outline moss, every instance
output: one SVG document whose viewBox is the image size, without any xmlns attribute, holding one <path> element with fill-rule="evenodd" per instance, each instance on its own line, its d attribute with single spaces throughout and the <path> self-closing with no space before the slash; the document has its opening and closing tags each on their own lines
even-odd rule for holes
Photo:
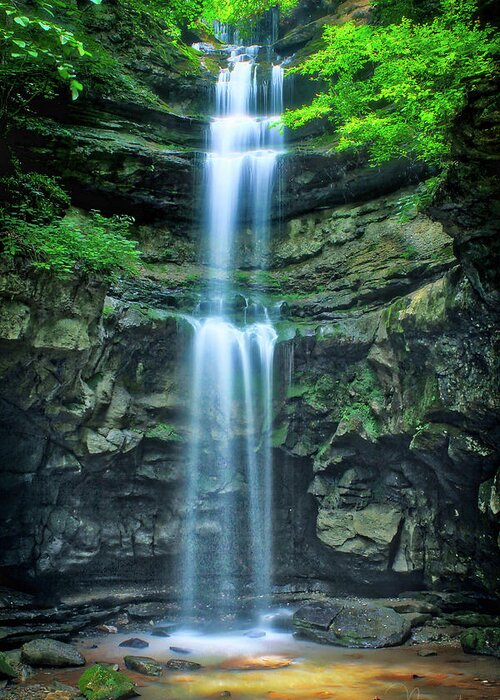
<svg viewBox="0 0 500 700">
<path fill-rule="evenodd" d="M 0 678 L 15 678 L 19 675 L 14 665 L 11 660 L 6 653 L 0 651 Z"/>
<path fill-rule="evenodd" d="M 470 653 L 500 657 L 500 628 L 496 627 L 484 628 L 479 628 L 471 628 L 462 634 L 460 639 L 463 649 L 466 653 Z"/>
<path fill-rule="evenodd" d="M 78 686 L 82 694 L 89 700 L 116 700 L 136 695 L 135 684 L 124 674 L 102 664 L 97 664 L 85 670 L 79 680 Z"/>
<path fill-rule="evenodd" d="M 347 425 L 352 430 L 357 430 L 361 428 L 370 437 L 374 439 L 380 436 L 381 432 L 380 427 L 370 407 L 362 403 L 356 402 L 346 407 L 342 413 L 341 422 Z"/>
<path fill-rule="evenodd" d="M 147 438 L 159 440 L 165 442 L 180 442 L 184 440 L 181 435 L 177 433 L 174 426 L 170 424 L 163 423 L 159 423 L 153 427 L 148 429 L 145 434 Z"/>
<path fill-rule="evenodd" d="M 310 387 L 304 384 L 294 383 L 288 387 L 287 392 L 287 398 L 291 399 L 296 398 L 303 397 L 310 389 Z"/>
<path fill-rule="evenodd" d="M 405 406 L 403 407 L 402 416 L 403 428 L 407 431 L 422 431 L 426 424 L 424 421 L 430 409 L 439 406 L 440 402 L 438 381 L 436 375 L 416 375 L 412 373 L 405 375 L 404 381 L 408 389 L 403 392 Z"/>
<path fill-rule="evenodd" d="M 104 305 L 102 312 L 102 315 L 104 319 L 108 318 L 112 316 L 114 312 L 114 308 L 112 306 L 108 305 Z"/>
<path fill-rule="evenodd" d="M 287 438 L 288 432 L 288 427 L 289 429 L 288 423 L 284 423 L 279 427 L 273 430 L 271 438 L 271 442 L 272 446 L 276 448 L 282 446 L 285 442 Z"/>
<path fill-rule="evenodd" d="M 379 381 L 375 371 L 366 365 L 360 371 L 352 382 L 350 388 L 358 394 L 364 397 L 368 401 L 383 404 L 385 399 L 380 387 Z"/>
</svg>

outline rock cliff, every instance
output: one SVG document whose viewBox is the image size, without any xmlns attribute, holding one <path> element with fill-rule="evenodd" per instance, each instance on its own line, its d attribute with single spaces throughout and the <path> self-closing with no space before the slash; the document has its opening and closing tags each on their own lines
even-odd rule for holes
<svg viewBox="0 0 500 700">
<path fill-rule="evenodd" d="M 276 584 L 285 588 L 396 592 L 410 588 L 494 590 L 499 525 L 498 428 L 495 333 L 497 325 L 490 148 L 497 134 L 493 96 L 487 87 L 473 96 L 456 129 L 456 163 L 448 184 L 430 210 L 400 213 L 426 172 L 401 161 L 374 170 L 359 156 L 326 153 L 314 133 L 295 137 L 281 163 L 282 190 L 266 270 L 254 270 L 246 230 L 241 231 L 241 258 L 233 280 L 250 299 L 235 298 L 235 307 L 255 301 L 280 310 L 273 434 L 275 477 Z M 76 580 L 94 585 L 153 580 L 177 584 L 179 535 L 185 515 L 182 495 L 188 435 L 185 368 L 191 329 L 184 316 L 201 299 L 201 267 L 196 254 L 201 228 L 199 164 L 214 69 L 195 54 L 179 69 L 180 57 L 138 57 L 120 46 L 124 69 L 142 89 L 117 100 L 96 89 L 74 106 L 40 105 L 38 128 L 26 123 L 13 132 L 11 145 L 21 162 L 62 177 L 80 217 L 93 208 L 135 216 L 135 233 L 145 253 L 141 278 L 109 285 L 84 279 L 56 280 L 18 265 L 4 266 L 0 287 L 0 432 L 1 496 L 0 569 L 6 581 L 63 589 Z M 277 49 L 291 55 L 315 40 L 321 21 L 304 3 L 302 12 L 311 12 L 306 29 L 284 28 Z M 325 3 L 325 15 L 337 22 L 345 10 L 337 3 Z M 109 34 L 113 18 L 104 13 L 100 27 Z"/>
</svg>

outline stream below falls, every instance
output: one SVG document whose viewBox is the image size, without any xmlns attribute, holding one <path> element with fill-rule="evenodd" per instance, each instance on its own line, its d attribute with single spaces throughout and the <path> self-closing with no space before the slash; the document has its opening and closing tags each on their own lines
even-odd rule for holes
<svg viewBox="0 0 500 700">
<path fill-rule="evenodd" d="M 224 697 L 234 700 L 313 700 L 317 698 L 331 698 L 335 700 L 482 700 L 497 700 L 500 696 L 500 672 L 498 660 L 486 657 L 465 655 L 460 648 L 426 645 L 426 649 L 436 651 L 436 655 L 423 658 L 417 654 L 422 647 L 412 646 L 371 650 L 347 649 L 322 645 L 296 639 L 289 633 L 266 630 L 263 638 L 249 638 L 249 629 L 217 634 L 176 631 L 166 638 L 153 637 L 150 630 L 132 633 L 150 645 L 144 650 L 120 648 L 118 644 L 130 637 L 131 633 L 80 637 L 76 645 L 90 664 L 96 661 L 119 665 L 138 685 L 138 691 L 144 700 L 211 700 Z M 123 657 L 127 654 L 149 656 L 164 663 L 173 658 L 193 661 L 202 665 L 201 670 L 173 672 L 167 668 L 159 678 L 148 678 L 124 668 Z M 76 685 L 82 670 L 56 670 L 39 671 L 31 681 L 48 685 L 56 679 L 65 684 Z M 180 649 L 190 653 L 175 653 L 169 647 Z M 254 670 L 240 670 L 254 665 Z"/>
</svg>

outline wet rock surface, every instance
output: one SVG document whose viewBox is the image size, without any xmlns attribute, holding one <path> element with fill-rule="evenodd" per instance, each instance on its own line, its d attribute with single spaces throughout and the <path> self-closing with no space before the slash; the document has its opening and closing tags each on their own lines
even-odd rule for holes
<svg viewBox="0 0 500 700">
<path fill-rule="evenodd" d="M 173 658 L 169 660 L 166 664 L 166 668 L 175 671 L 195 671 L 201 669 L 202 665 L 196 662 L 190 661 L 189 660 Z"/>
<path fill-rule="evenodd" d="M 163 671 L 163 665 L 158 662 L 154 659 L 150 657 L 134 656 L 125 656 L 124 659 L 125 664 L 128 669 L 147 676 L 160 676 Z"/>
<path fill-rule="evenodd" d="M 447 593 L 428 592 L 422 599 L 442 612 L 499 615 L 498 598 L 486 594 L 496 589 L 499 522 L 498 427 L 495 328 L 498 324 L 492 174 L 492 96 L 487 88 L 471 95 L 455 133 L 455 163 L 448 189 L 429 211 L 412 210 L 403 222 L 400 209 L 426 172 L 399 161 L 374 170 L 357 154 L 332 155 L 314 141 L 315 134 L 297 135 L 279 164 L 283 174 L 282 223 L 274 225 L 265 270 L 252 270 L 247 221 L 242 223 L 235 283 L 261 303 L 280 310 L 276 373 L 281 377 L 276 397 L 273 430 L 275 488 L 276 586 L 366 595 L 395 595 L 411 588 L 446 589 Z M 76 631 L 108 621 L 128 607 L 131 620 L 159 620 L 165 614 L 160 601 L 178 594 L 179 535 L 185 522 L 185 443 L 188 438 L 186 380 L 181 369 L 189 351 L 190 327 L 182 314 L 192 312 L 202 296 L 196 253 L 200 228 L 199 192 L 193 186 L 207 118 L 206 108 L 217 65 L 203 69 L 200 55 L 184 66 L 178 55 L 166 64 L 151 52 L 140 60 L 119 36 L 115 47 L 126 54 L 128 69 L 155 93 L 150 103 L 92 95 L 67 108 L 44 106 L 44 129 L 36 134 L 28 127 L 13 132 L 11 145 L 22 162 L 62 177 L 76 207 L 134 216 L 146 263 L 140 279 L 109 285 L 75 277 L 64 282 L 14 266 L 3 268 L 0 283 L 0 507 L 4 522 L 0 534 L 0 572 L 30 590 L 43 590 L 47 599 L 39 602 L 28 594 L 0 591 L 0 648 L 9 649 L 46 635 L 67 642 Z M 353 9 L 312 2 L 300 11 L 277 44 L 285 54 L 309 52 L 324 22 L 346 21 Z M 108 589 L 96 606 L 88 595 L 66 602 L 75 582 Z M 491 627 L 488 619 L 449 618 L 448 628 Z M 113 31 L 115 9 L 109 5 L 96 32 Z M 415 626 L 434 609 L 400 611 Z M 141 591 L 145 582 L 169 586 L 163 597 Z M 281 381 L 287 358 L 294 357 L 291 381 Z M 125 596 L 115 593 L 122 583 L 140 585 Z M 461 587 L 485 593 L 463 596 L 450 592 Z M 355 21 L 366 21 L 368 10 L 362 2 Z M 238 290 L 237 314 L 247 299 Z M 426 624 L 430 635 L 444 633 Z"/>
<path fill-rule="evenodd" d="M 142 649 L 149 647 L 149 643 L 139 638 L 132 638 L 125 640 L 118 645 L 121 647 L 127 648 Z"/>
<path fill-rule="evenodd" d="M 398 645 L 404 643 L 410 634 L 410 622 L 390 608 L 378 607 L 369 602 L 364 602 L 346 599 L 340 600 L 330 600 L 307 604 L 299 609 L 293 616 L 294 629 L 303 636 L 318 642 L 353 648 L 377 648 Z"/>
<path fill-rule="evenodd" d="M 53 639 L 38 639 L 27 643 L 22 646 L 21 656 L 24 661 L 34 666 L 64 667 L 81 666 L 85 664 L 85 659 L 79 651 L 72 646 Z"/>
</svg>

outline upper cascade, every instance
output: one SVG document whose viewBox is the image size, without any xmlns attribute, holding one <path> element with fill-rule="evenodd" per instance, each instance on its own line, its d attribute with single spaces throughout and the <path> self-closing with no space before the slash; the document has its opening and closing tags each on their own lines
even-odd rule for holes
<svg viewBox="0 0 500 700">
<path fill-rule="evenodd" d="M 262 266 L 262 260 L 267 250 L 272 196 L 277 182 L 276 173 L 277 157 L 283 148 L 283 136 L 277 124 L 283 107 L 283 68 L 279 65 L 272 66 L 267 80 L 258 80 L 259 65 L 257 60 L 260 46 L 232 48 L 229 60 L 230 67 L 221 69 L 216 88 L 216 114 L 211 123 L 206 171 L 208 224 L 207 261 L 212 268 L 228 269 L 235 264 L 234 255 L 235 238 L 242 220 L 250 222 L 254 236 L 253 247 L 255 252 L 253 263 L 256 267 Z"/>
</svg>

